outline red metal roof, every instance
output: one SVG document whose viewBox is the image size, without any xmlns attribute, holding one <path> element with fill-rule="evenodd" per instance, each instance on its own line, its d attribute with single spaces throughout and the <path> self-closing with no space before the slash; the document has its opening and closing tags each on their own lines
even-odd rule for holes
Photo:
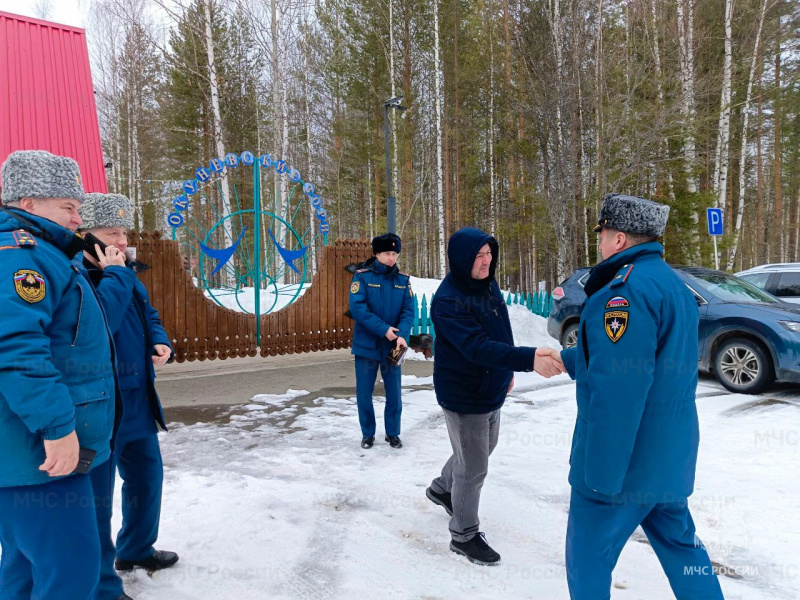
<svg viewBox="0 0 800 600">
<path fill-rule="evenodd" d="M 0 12 L 0 164 L 15 150 L 39 149 L 74 158 L 79 164 L 85 191 L 90 192 L 108 192 L 85 33 L 82 29 L 8 13 Z"/>
</svg>

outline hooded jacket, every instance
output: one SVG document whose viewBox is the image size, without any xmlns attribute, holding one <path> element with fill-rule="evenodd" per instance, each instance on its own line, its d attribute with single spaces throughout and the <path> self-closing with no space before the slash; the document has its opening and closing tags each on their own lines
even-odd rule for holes
<svg viewBox="0 0 800 600">
<path fill-rule="evenodd" d="M 462 414 L 488 413 L 502 407 L 514 371 L 528 372 L 533 370 L 536 348 L 515 347 L 507 308 L 495 279 L 498 254 L 498 244 L 495 238 L 475 228 L 463 228 L 451 236 L 448 248 L 450 271 L 436 292 L 431 305 L 431 315 L 436 335 L 435 342 L 434 387 L 438 403 L 445 409 Z M 477 254 L 485 244 L 489 245 L 492 255 L 489 277 L 483 280 L 473 280 L 471 273 Z"/>
<path fill-rule="evenodd" d="M 350 312 L 355 321 L 351 353 L 356 356 L 381 361 L 385 360 L 396 343 L 388 340 L 385 336 L 390 326 L 398 328 L 397 336 L 404 338 L 408 344 L 413 323 L 413 294 L 410 283 L 410 276 L 400 272 L 397 266 L 387 267 L 373 257 L 366 261 L 365 268 L 359 270 L 354 274 L 349 295 Z"/>
<path fill-rule="evenodd" d="M 80 247 L 73 233 L 51 221 L 17 209 L 5 209 L 0 212 L 0 306 L 4 307 L 0 321 L 0 474 L 0 487 L 40 484 L 54 480 L 38 468 L 45 460 L 43 440 L 57 440 L 75 431 L 81 446 L 97 451 L 92 468 L 109 459 L 117 396 L 113 345 L 104 314 L 89 281 L 70 261 Z"/>
</svg>

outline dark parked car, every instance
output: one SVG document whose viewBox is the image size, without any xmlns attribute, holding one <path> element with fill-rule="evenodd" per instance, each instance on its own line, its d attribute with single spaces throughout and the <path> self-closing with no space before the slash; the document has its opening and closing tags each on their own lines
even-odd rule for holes
<svg viewBox="0 0 800 600">
<path fill-rule="evenodd" d="M 699 369 L 713 373 L 726 389 L 741 393 L 758 393 L 777 379 L 792 382 L 800 382 L 800 307 L 785 303 L 747 282 L 727 273 L 700 267 L 672 267 L 697 299 L 700 320 L 699 329 Z M 583 268 L 576 271 L 553 292 L 554 306 L 548 321 L 548 332 L 566 348 L 576 344 L 577 327 L 585 298 L 583 287 L 591 269 Z"/>
<path fill-rule="evenodd" d="M 583 290 L 586 281 L 591 271 L 590 267 L 576 269 L 574 273 L 552 291 L 553 305 L 548 321 L 548 333 L 559 341 L 562 347 L 574 347 L 577 343 L 578 324 L 586 296 Z"/>
</svg>

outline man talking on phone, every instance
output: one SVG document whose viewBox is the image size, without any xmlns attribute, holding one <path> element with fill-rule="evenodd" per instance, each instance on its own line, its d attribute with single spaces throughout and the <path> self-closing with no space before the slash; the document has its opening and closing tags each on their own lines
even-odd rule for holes
<svg viewBox="0 0 800 600">
<path fill-rule="evenodd" d="M 126 260 L 128 230 L 133 229 L 133 205 L 124 195 L 91 193 L 86 195 L 81 211 L 83 222 L 80 229 L 88 243 L 82 266 L 86 269 L 106 313 L 118 352 L 117 370 L 124 407 L 123 416 L 115 440 L 113 458 L 122 480 L 122 527 L 116 539 L 116 570 L 129 572 L 138 566 L 150 572 L 170 567 L 178 561 L 178 554 L 154 549 L 158 535 L 162 497 L 163 465 L 157 434 L 159 426 L 166 431 L 163 410 L 154 385 L 154 365 L 163 365 L 171 359 L 173 351 L 156 309 L 151 305 L 146 289 L 137 277 L 136 272 L 147 267 L 133 260 Z M 113 557 L 104 556 L 103 571 L 108 569 Z"/>
<path fill-rule="evenodd" d="M 101 546 L 95 504 L 97 496 L 88 473 L 108 468 L 116 398 L 113 347 L 102 310 L 89 282 L 70 262 L 84 245 L 75 232 L 82 222 L 79 211 L 84 195 L 78 164 L 72 159 L 34 150 L 13 152 L 1 167 L 0 248 L 0 421 L 0 544 L 0 599 L 57 598 L 61 600 L 84 600 L 97 598 Z"/>
</svg>

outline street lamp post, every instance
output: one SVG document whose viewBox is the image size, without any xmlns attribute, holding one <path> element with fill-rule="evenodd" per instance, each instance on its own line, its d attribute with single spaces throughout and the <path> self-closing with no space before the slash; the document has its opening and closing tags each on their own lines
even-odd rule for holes
<svg viewBox="0 0 800 600">
<path fill-rule="evenodd" d="M 385 150 L 387 183 L 387 231 L 390 233 L 396 233 L 396 199 L 392 194 L 392 183 L 390 159 L 389 132 L 389 121 L 388 114 L 390 109 L 400 110 L 403 116 L 408 107 L 402 106 L 403 96 L 399 96 L 387 100 L 384 105 L 385 121 Z"/>
</svg>

